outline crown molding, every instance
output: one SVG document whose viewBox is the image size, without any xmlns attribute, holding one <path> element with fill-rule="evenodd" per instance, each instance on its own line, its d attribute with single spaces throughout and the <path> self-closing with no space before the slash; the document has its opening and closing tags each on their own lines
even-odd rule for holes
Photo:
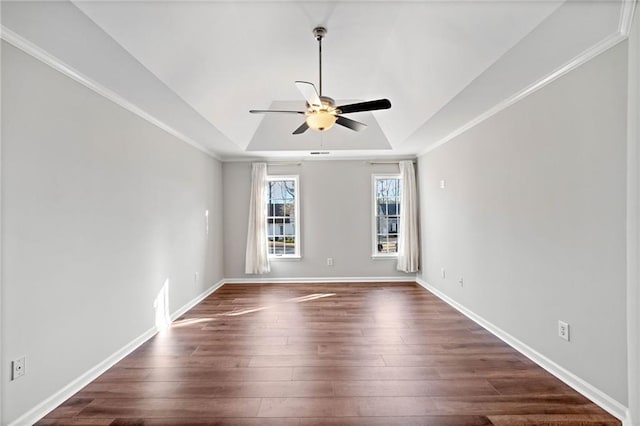
<svg viewBox="0 0 640 426">
<path fill-rule="evenodd" d="M 3 25 L 0 25 L 0 38 L 29 55 L 86 87 L 101 96 L 145 120 L 155 126 L 204 153 L 220 161 L 222 160 L 218 155 L 159 119 L 150 114 L 124 98 L 80 72 L 14 32 Z"/>
<path fill-rule="evenodd" d="M 620 16 L 619 29 L 620 34 L 625 37 L 629 36 L 633 20 L 635 8 L 637 4 L 637 0 L 622 0 L 621 12 Z"/>
</svg>

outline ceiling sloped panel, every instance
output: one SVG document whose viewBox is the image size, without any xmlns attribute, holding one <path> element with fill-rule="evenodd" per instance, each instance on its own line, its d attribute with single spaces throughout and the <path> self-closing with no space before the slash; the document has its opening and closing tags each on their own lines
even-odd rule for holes
<svg viewBox="0 0 640 426">
<path fill-rule="evenodd" d="M 494 2 L 476 2 L 428 2 L 404 3 L 400 6 L 393 31 L 388 38 L 380 41 L 380 59 L 372 74 L 372 86 L 393 97 L 395 109 L 392 114 L 379 117 L 380 125 L 395 148 L 403 142 L 452 98 L 555 10 L 561 2 L 500 1 Z"/>
<path fill-rule="evenodd" d="M 114 39 L 99 28 L 84 14 L 69 1 L 41 2 L 2 2 L 2 21 L 3 31 L 12 33 L 20 42 L 22 49 L 26 45 L 29 52 L 46 58 L 48 62 L 121 104 L 126 105 L 155 124 L 160 123 L 164 129 L 208 152 L 220 155 L 239 155 L 240 149 L 207 120 L 193 110 L 192 106 L 180 98 L 136 59 L 122 48 Z"/>
</svg>

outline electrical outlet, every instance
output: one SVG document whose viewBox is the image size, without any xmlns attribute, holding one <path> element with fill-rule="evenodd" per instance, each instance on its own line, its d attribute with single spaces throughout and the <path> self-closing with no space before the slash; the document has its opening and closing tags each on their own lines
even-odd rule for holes
<svg viewBox="0 0 640 426">
<path fill-rule="evenodd" d="M 440 179 L 440 188 L 443 189 L 446 187 L 446 182 L 443 178 L 441 181 Z"/>
<path fill-rule="evenodd" d="M 558 321 L 558 336 L 563 339 L 567 341 L 571 340 L 570 339 L 570 327 L 568 323 L 562 321 Z"/>
<path fill-rule="evenodd" d="M 198 284 L 196 283 L 198 283 L 198 279 L 199 277 L 198 272 L 195 272 L 194 277 L 194 283 Z"/>
<path fill-rule="evenodd" d="M 460 277 L 458 281 L 458 282 L 462 288 L 464 286 L 464 282 L 463 277 Z"/>
<path fill-rule="evenodd" d="M 445 279 L 446 277 L 446 272 L 445 268 L 441 268 L 441 278 Z"/>
<path fill-rule="evenodd" d="M 327 266 L 333 266 L 333 258 L 329 257 L 330 258 L 327 258 L 326 262 Z"/>
<path fill-rule="evenodd" d="M 11 380 L 15 380 L 25 374 L 25 361 L 26 357 L 22 357 L 12 361 L 12 371 Z"/>
</svg>

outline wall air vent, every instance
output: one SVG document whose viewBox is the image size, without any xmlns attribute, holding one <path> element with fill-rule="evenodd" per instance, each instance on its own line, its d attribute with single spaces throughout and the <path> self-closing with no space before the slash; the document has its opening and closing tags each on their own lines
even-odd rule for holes
<svg viewBox="0 0 640 426">
<path fill-rule="evenodd" d="M 311 154 L 309 155 L 328 155 L 331 153 L 328 151 L 314 151 L 309 153 Z"/>
</svg>

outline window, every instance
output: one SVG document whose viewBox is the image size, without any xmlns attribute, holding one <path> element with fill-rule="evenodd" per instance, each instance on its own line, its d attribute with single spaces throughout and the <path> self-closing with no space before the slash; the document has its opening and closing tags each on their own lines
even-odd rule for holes
<svg viewBox="0 0 640 426">
<path fill-rule="evenodd" d="M 269 257 L 300 257 L 299 225 L 298 214 L 299 209 L 298 194 L 299 189 L 297 176 L 268 176 L 267 193 L 267 232 Z"/>
<path fill-rule="evenodd" d="M 400 189 L 400 179 L 399 175 L 373 175 L 373 248 L 372 252 L 374 257 L 396 257 L 398 248 L 398 238 L 400 214 L 400 202 L 401 198 Z"/>
</svg>

